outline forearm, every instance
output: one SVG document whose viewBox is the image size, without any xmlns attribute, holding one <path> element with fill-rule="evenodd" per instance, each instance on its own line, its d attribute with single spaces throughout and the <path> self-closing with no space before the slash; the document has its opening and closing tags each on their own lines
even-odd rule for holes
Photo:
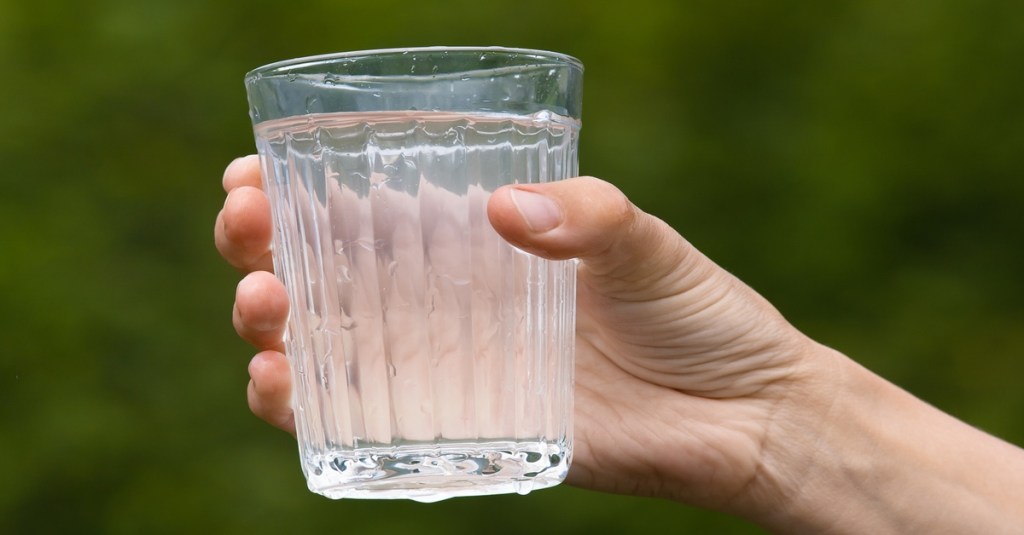
<svg viewBox="0 0 1024 535">
<path fill-rule="evenodd" d="M 796 451 L 777 456 L 795 465 L 776 471 L 793 484 L 789 499 L 776 511 L 761 519 L 767 527 L 786 532 L 887 533 L 1023 533 L 1024 525 L 1024 450 L 977 430 L 945 414 L 841 356 L 833 355 L 836 369 L 833 393 L 821 388 L 822 398 L 804 407 L 821 411 L 820 427 L 803 431 L 812 439 L 794 443 L 795 450 L 804 452 L 803 467 Z"/>
</svg>

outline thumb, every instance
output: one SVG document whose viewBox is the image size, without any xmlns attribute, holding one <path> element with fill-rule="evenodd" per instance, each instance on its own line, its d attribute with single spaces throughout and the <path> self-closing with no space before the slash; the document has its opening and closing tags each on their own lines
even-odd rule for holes
<svg viewBox="0 0 1024 535">
<path fill-rule="evenodd" d="M 648 382 L 707 397 L 732 397 L 753 394 L 791 373 L 789 366 L 806 351 L 808 339 L 787 323 L 768 301 L 699 252 L 667 224 L 635 207 L 616 187 L 594 178 L 584 177 L 548 183 L 507 186 L 496 190 L 489 200 L 488 214 L 495 230 L 511 244 L 548 259 L 578 258 L 583 262 L 578 271 L 581 290 L 577 294 L 580 308 L 593 323 L 589 327 L 600 329 L 605 347 L 616 346 L 605 354 L 624 370 Z"/>
<path fill-rule="evenodd" d="M 593 282 L 612 283 L 622 291 L 643 289 L 649 291 L 651 287 L 667 283 L 674 286 L 682 282 L 679 278 L 704 278 L 720 270 L 665 223 L 637 208 L 613 185 L 592 177 L 581 177 L 548 183 L 512 185 L 498 189 L 489 199 L 488 214 L 493 227 L 505 239 L 519 248 L 549 259 L 580 258 L 587 277 Z M 602 289 L 610 293 L 620 293 L 602 283 Z M 699 281 L 690 280 L 688 285 Z"/>
</svg>

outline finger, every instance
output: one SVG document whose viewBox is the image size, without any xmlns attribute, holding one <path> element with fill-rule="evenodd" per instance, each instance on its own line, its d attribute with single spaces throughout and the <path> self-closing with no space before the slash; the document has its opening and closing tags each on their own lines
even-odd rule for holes
<svg viewBox="0 0 1024 535">
<path fill-rule="evenodd" d="M 581 258 L 588 276 L 647 290 L 667 277 L 677 277 L 683 274 L 706 276 L 713 265 L 664 222 L 639 210 L 616 187 L 590 176 L 549 183 L 507 186 L 497 190 L 489 200 L 488 215 L 496 231 L 512 244 L 543 257 L 554 259 Z"/>
<path fill-rule="evenodd" d="M 248 155 L 236 159 L 229 164 L 225 170 L 222 180 L 222 184 L 225 191 L 228 192 L 238 187 L 247 186 L 262 188 L 259 159 L 257 155 Z"/>
<path fill-rule="evenodd" d="M 276 351 L 263 351 L 255 356 L 250 362 L 248 369 L 251 378 L 247 391 L 248 403 L 251 411 L 258 417 L 274 426 L 295 435 L 295 427 L 291 399 L 292 384 L 289 365 L 284 354 Z"/>
<path fill-rule="evenodd" d="M 747 286 L 704 256 L 664 222 L 638 209 L 614 186 L 593 178 L 577 178 L 552 183 L 510 186 L 497 190 L 489 200 L 488 212 L 494 229 L 513 244 L 547 258 L 581 258 L 577 299 L 580 316 L 578 332 L 587 331 L 602 342 L 605 354 L 626 371 L 646 381 L 703 396 L 738 396 L 758 392 L 790 373 L 789 363 L 806 348 L 806 338 L 788 324 L 773 306 Z M 741 361 L 762 371 L 739 378 L 726 363 Z"/>
<path fill-rule="evenodd" d="M 272 232 L 270 205 L 266 195 L 258 188 L 242 185 L 230 190 L 215 223 L 215 244 L 221 255 L 232 265 L 245 272 L 260 270 L 273 271 L 272 257 L 270 247 Z"/>
<path fill-rule="evenodd" d="M 288 298 L 283 284 L 269 272 L 257 271 L 246 276 L 237 286 L 233 314 L 233 323 L 240 337 L 258 348 L 284 352 L 283 337 L 288 314 Z"/>
</svg>

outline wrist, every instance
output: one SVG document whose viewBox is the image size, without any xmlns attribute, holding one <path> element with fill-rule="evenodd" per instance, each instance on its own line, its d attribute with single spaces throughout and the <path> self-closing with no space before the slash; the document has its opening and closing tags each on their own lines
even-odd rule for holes
<svg viewBox="0 0 1024 535">
<path fill-rule="evenodd" d="M 787 407 L 765 452 L 765 474 L 771 474 L 775 501 L 756 521 L 773 530 L 785 532 L 830 532 L 889 533 L 886 525 L 880 525 L 872 487 L 878 485 L 878 478 L 892 475 L 899 467 L 890 465 L 894 459 L 878 451 L 887 426 L 871 417 L 898 410 L 892 405 L 890 385 L 838 352 L 819 345 L 814 349 L 812 358 L 805 359 L 801 375 L 805 385 Z"/>
<path fill-rule="evenodd" d="M 765 428 L 759 469 L 731 512 L 777 532 L 819 532 L 828 530 L 817 519 L 824 492 L 833 492 L 825 489 L 835 476 L 835 459 L 841 459 L 843 454 L 835 449 L 844 443 L 833 428 L 850 401 L 845 392 L 856 392 L 863 378 L 858 377 L 857 366 L 843 355 L 806 338 L 806 344 L 784 384 L 778 385 L 771 417 Z"/>
<path fill-rule="evenodd" d="M 1015 492 L 1024 485 L 1024 452 L 952 418 L 874 374 L 839 353 L 819 346 L 813 359 L 807 359 L 806 386 L 799 395 L 765 447 L 764 471 L 776 497 L 772 507 L 762 508 L 754 520 L 771 529 L 788 532 L 885 533 L 1004 532 L 1024 524 L 1024 509 Z"/>
</svg>

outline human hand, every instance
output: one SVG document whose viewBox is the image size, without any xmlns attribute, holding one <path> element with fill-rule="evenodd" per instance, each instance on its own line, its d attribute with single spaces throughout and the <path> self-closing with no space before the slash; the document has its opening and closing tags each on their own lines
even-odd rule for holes
<svg viewBox="0 0 1024 535">
<path fill-rule="evenodd" d="M 772 422 L 785 407 L 805 355 L 817 347 L 788 324 L 765 300 L 699 253 L 666 224 L 634 207 L 614 186 L 590 177 L 553 183 L 502 188 L 491 197 L 489 215 L 496 230 L 512 244 L 547 258 L 580 258 L 577 331 L 577 405 L 574 460 L 567 482 L 604 491 L 667 497 L 729 510 L 757 481 Z M 227 261 L 248 274 L 238 286 L 233 316 L 237 333 L 261 350 L 250 362 L 249 404 L 254 413 L 275 426 L 294 433 L 289 402 L 291 383 L 281 341 L 288 308 L 283 286 L 271 275 L 269 203 L 260 189 L 258 161 L 252 156 L 232 162 L 223 178 L 228 197 L 216 223 L 216 244 Z"/>
<path fill-rule="evenodd" d="M 788 530 L 861 532 L 955 530 L 960 527 L 1001 526 L 1024 515 L 1012 492 L 1024 478 L 1024 457 L 1020 450 L 950 418 L 798 332 L 762 297 L 705 257 L 666 224 L 634 207 L 614 186 L 593 178 L 578 178 L 552 183 L 504 187 L 493 193 L 487 211 L 495 230 L 513 245 L 550 259 L 580 258 L 577 293 L 575 456 L 566 482 L 595 490 L 667 498 L 736 514 L 766 526 Z M 233 318 L 238 334 L 261 350 L 250 362 L 249 406 L 255 414 L 275 426 L 294 433 L 290 404 L 291 378 L 281 342 L 289 307 L 283 286 L 271 273 L 269 203 L 260 188 L 258 161 L 252 156 L 234 161 L 225 172 L 224 183 L 228 196 L 216 222 L 216 245 L 227 261 L 248 275 L 238 284 Z"/>
</svg>

